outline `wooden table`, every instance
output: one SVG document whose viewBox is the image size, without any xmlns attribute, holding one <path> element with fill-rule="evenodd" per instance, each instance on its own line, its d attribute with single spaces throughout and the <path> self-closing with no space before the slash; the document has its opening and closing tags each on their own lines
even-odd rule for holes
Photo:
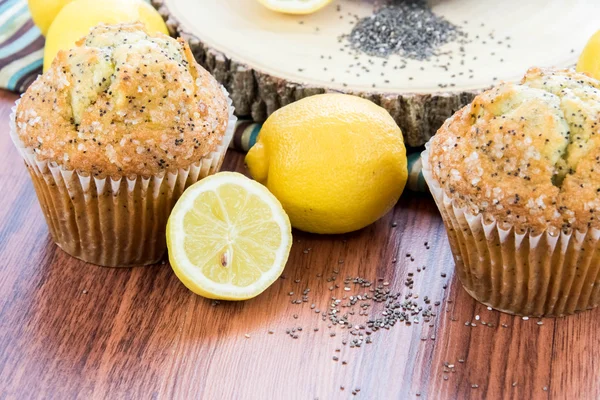
<svg viewBox="0 0 600 400">
<path fill-rule="evenodd" d="M 0 92 L 0 261 L 0 398 L 102 398 L 309 399 L 511 398 L 600 399 L 600 310 L 562 319 L 524 320 L 487 309 L 470 298 L 453 275 L 453 264 L 444 228 L 434 203 L 428 196 L 406 193 L 392 213 L 361 232 L 342 236 L 316 236 L 294 231 L 295 240 L 284 277 L 259 297 L 248 302 L 215 304 L 188 291 L 177 279 L 167 264 L 129 269 L 111 269 L 88 265 L 68 256 L 52 243 L 26 170 L 8 136 L 8 114 L 16 95 Z M 347 277 L 363 277 L 404 295 L 412 292 L 413 300 L 427 307 L 423 297 L 428 296 L 435 316 L 429 323 L 398 323 L 389 329 L 372 333 L 372 343 L 352 348 L 349 342 L 354 336 L 314 311 L 328 311 L 332 296 L 356 295 L 360 289 L 342 281 Z M 244 171 L 242 155 L 230 152 L 224 169 Z M 381 303 L 367 309 L 371 317 L 382 314 Z M 292 304 L 309 287 L 307 302 Z M 415 278 L 413 290 L 404 285 L 409 273 Z M 352 319 L 366 321 L 370 317 L 357 314 Z M 301 327 L 290 335 L 285 330 Z"/>
</svg>

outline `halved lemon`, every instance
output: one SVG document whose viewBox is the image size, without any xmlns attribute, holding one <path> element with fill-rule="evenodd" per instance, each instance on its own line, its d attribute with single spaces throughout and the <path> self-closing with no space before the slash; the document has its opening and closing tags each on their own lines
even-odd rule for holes
<svg viewBox="0 0 600 400">
<path fill-rule="evenodd" d="M 333 0 L 257 0 L 266 7 L 274 11 L 290 14 L 309 14 L 317 11 L 329 4 Z"/>
<path fill-rule="evenodd" d="M 283 272 L 292 243 L 291 225 L 289 219 L 278 200 L 262 185 L 238 173 L 222 172 L 202 180 L 188 188 L 179 199 L 169 218 L 167 228 L 167 240 L 170 263 L 175 273 L 185 286 L 195 293 L 207 298 L 227 300 L 243 300 L 255 297 L 269 287 Z"/>
</svg>

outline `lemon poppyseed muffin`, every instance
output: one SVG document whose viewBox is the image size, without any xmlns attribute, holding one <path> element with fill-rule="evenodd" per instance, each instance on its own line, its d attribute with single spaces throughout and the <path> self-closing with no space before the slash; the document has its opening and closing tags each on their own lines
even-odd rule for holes
<svg viewBox="0 0 600 400">
<path fill-rule="evenodd" d="M 586 75 L 567 70 L 532 68 L 519 83 L 504 83 L 476 97 L 473 102 L 449 119 L 432 139 L 423 155 L 424 175 L 444 219 L 460 279 L 467 291 L 478 300 L 496 309 L 527 316 L 560 316 L 595 307 L 600 303 L 600 82 Z"/>
<path fill-rule="evenodd" d="M 69 254 L 92 263 L 109 266 L 155 263 L 160 259 L 166 250 L 165 227 L 171 209 L 185 188 L 199 180 L 218 171 L 233 133 L 235 122 L 226 92 L 209 73 L 196 63 L 186 42 L 160 34 L 150 35 L 138 24 L 96 27 L 71 50 L 60 52 L 49 70 L 32 84 L 14 110 L 10 134 L 25 160 L 51 233 L 56 243 Z"/>
<path fill-rule="evenodd" d="M 24 145 L 33 149 L 38 160 L 52 161 L 67 169 L 87 172 L 95 176 L 135 175 L 150 176 L 172 169 L 186 168 L 215 149 L 223 137 L 228 123 L 228 110 L 226 97 L 217 81 L 196 63 L 186 42 L 160 34 L 152 35 L 144 31 L 141 24 L 97 26 L 71 50 L 59 53 L 51 68 L 34 83 L 23 96 L 16 113 L 17 132 Z"/>
</svg>

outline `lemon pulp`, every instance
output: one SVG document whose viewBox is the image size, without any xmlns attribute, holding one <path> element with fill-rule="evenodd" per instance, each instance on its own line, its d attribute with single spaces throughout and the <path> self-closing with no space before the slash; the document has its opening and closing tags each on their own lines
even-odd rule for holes
<svg viewBox="0 0 600 400">
<path fill-rule="evenodd" d="M 237 173 L 220 173 L 192 185 L 181 197 L 170 216 L 167 228 L 167 240 L 171 265 L 176 274 L 189 289 L 202 296 L 215 299 L 240 300 L 251 298 L 261 293 L 280 276 L 287 260 L 292 241 L 290 221 L 276 198 L 261 185 Z"/>
</svg>

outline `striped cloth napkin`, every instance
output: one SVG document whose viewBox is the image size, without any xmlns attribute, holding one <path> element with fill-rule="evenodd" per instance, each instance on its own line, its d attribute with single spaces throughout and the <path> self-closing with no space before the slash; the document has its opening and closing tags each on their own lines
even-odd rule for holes
<svg viewBox="0 0 600 400">
<path fill-rule="evenodd" d="M 42 71 L 44 39 L 37 27 L 33 24 L 28 9 L 26 0 L 0 0 L 0 87 L 11 91 L 23 93 Z M 235 135 L 230 147 L 239 151 L 246 152 L 255 144 L 262 124 L 251 121 L 242 120 L 237 123 Z M 407 188 L 413 191 L 424 192 L 428 191 L 421 172 L 420 151 L 408 155 L 409 177 Z"/>
<path fill-rule="evenodd" d="M 39 30 L 33 23 L 29 13 L 26 0 L 0 0 L 0 87 L 17 92 L 23 92 L 36 78 L 42 71 L 44 39 Z"/>
</svg>

